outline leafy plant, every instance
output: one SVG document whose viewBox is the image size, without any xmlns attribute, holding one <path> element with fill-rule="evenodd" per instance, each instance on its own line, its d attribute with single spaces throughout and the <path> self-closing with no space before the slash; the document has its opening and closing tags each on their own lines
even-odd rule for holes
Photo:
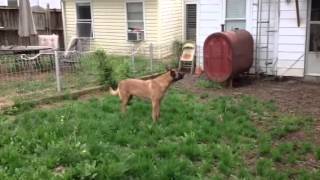
<svg viewBox="0 0 320 180">
<path fill-rule="evenodd" d="M 116 82 L 113 75 L 113 68 L 111 63 L 108 59 L 107 55 L 104 50 L 98 50 L 94 52 L 93 57 L 98 63 L 98 67 L 100 79 L 100 83 L 106 85 L 115 86 L 116 84 Z"/>
<path fill-rule="evenodd" d="M 172 45 L 173 49 L 173 54 L 175 58 L 179 59 L 182 53 L 182 50 L 183 42 L 178 40 L 175 40 Z"/>
</svg>

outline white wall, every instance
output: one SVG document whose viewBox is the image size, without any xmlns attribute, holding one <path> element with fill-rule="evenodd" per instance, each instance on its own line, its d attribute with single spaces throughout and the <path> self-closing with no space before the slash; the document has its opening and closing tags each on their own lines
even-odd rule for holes
<svg viewBox="0 0 320 180">
<path fill-rule="evenodd" d="M 222 0 L 199 0 L 197 4 L 197 57 L 197 65 L 199 65 L 203 68 L 203 45 L 207 37 L 213 33 L 221 31 L 221 25 L 223 22 L 223 5 Z"/>
<path fill-rule="evenodd" d="M 296 13 L 295 6 L 295 1 L 291 0 L 291 2 L 287 4 L 286 0 L 271 0 L 270 22 L 270 26 L 269 30 L 274 31 L 269 33 L 269 39 L 268 50 L 264 48 L 259 48 L 258 55 L 260 71 L 271 75 L 292 76 L 303 76 L 305 59 L 304 56 L 305 52 L 306 32 L 307 10 L 307 0 L 299 0 L 300 5 L 301 27 L 297 27 Z M 197 56 L 198 54 L 197 64 L 200 64 L 203 68 L 203 45 L 205 40 L 210 34 L 221 31 L 221 24 L 224 24 L 225 0 L 198 0 L 198 14 L 197 41 L 198 49 Z M 258 0 L 248 0 L 247 23 L 247 29 L 253 36 L 255 40 L 256 38 L 257 10 L 257 6 L 253 4 Z M 256 40 L 255 41 L 255 45 L 261 47 L 267 45 L 267 25 L 264 24 L 261 32 L 260 44 L 257 45 Z M 267 0 L 263 0 L 262 20 L 266 20 L 268 15 L 267 12 Z M 272 64 L 266 65 L 267 62 Z"/>
<path fill-rule="evenodd" d="M 277 71 L 278 75 L 283 76 L 304 76 L 305 53 L 306 39 L 307 9 L 307 0 L 299 0 L 300 8 L 300 18 L 301 26 L 297 27 L 296 10 L 294 1 L 291 1 L 291 3 L 287 3 L 286 0 L 280 0 L 280 10 L 279 35 L 278 58 Z"/>
</svg>

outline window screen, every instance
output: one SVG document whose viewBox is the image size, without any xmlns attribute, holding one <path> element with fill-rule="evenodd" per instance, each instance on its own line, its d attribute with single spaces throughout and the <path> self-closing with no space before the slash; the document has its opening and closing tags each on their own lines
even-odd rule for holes
<svg viewBox="0 0 320 180">
<path fill-rule="evenodd" d="M 144 23 L 143 18 L 144 20 L 143 13 L 143 3 L 141 2 L 133 2 L 131 3 L 127 3 L 127 14 L 128 30 L 133 31 L 143 31 L 144 29 Z"/>
<path fill-rule="evenodd" d="M 92 23 L 91 10 L 90 3 L 77 3 L 76 8 L 77 6 L 77 32 L 79 37 L 91 37 L 93 36 L 92 29 Z"/>
<path fill-rule="evenodd" d="M 226 3 L 226 24 L 225 26 L 226 30 L 241 29 L 245 29 L 246 25 L 246 0 L 227 0 Z"/>
<path fill-rule="evenodd" d="M 11 7 L 17 7 L 18 6 L 18 2 L 17 1 L 19 0 L 8 0 L 8 6 Z"/>
<path fill-rule="evenodd" d="M 196 35 L 197 23 L 196 18 L 197 20 L 197 5 L 195 4 L 187 4 L 186 9 L 186 40 L 191 40 L 195 41 L 196 39 Z"/>
<path fill-rule="evenodd" d="M 313 0 L 312 2 L 311 13 L 311 21 L 320 21 L 320 1 Z"/>
<path fill-rule="evenodd" d="M 226 18 L 245 18 L 246 16 L 246 0 L 227 0 L 226 5 L 227 10 L 226 11 Z"/>
</svg>

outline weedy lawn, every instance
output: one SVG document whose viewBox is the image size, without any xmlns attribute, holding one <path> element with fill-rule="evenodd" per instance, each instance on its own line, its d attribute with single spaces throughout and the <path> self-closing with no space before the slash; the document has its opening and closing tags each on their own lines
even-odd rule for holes
<svg viewBox="0 0 320 180">
<path fill-rule="evenodd" d="M 49 109 L 33 109 L 11 116 L 1 115 L 0 120 L 0 179 L 160 179 L 213 179 L 239 178 L 244 179 L 283 179 L 296 178 L 315 179 L 320 177 L 320 169 L 307 164 L 311 157 L 320 159 L 320 150 L 309 138 L 302 141 L 286 140 L 287 136 L 294 132 L 312 133 L 313 119 L 288 116 L 280 114 L 272 102 L 261 102 L 253 98 L 244 96 L 239 98 L 223 97 L 215 99 L 202 99 L 198 96 L 176 90 L 171 90 L 163 101 L 160 121 L 156 124 L 152 123 L 150 112 L 150 102 L 134 99 L 128 110 L 128 114 L 120 114 L 119 109 L 119 101 L 117 97 L 107 96 L 101 99 L 92 99 L 86 102 L 76 101 L 67 103 L 64 107 Z"/>
</svg>

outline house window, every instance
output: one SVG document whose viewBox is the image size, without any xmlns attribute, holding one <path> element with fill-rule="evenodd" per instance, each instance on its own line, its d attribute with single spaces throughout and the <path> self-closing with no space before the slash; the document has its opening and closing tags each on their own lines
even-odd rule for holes
<svg viewBox="0 0 320 180">
<path fill-rule="evenodd" d="M 17 7 L 18 5 L 18 0 L 8 0 L 8 6 L 11 7 Z"/>
<path fill-rule="evenodd" d="M 79 37 L 93 37 L 92 26 L 92 18 L 90 2 L 78 2 L 76 3 L 77 21 L 77 33 Z"/>
<path fill-rule="evenodd" d="M 241 29 L 245 29 L 246 27 L 246 0 L 227 0 L 226 3 L 226 12 L 225 25 L 226 30 Z"/>
<path fill-rule="evenodd" d="M 128 40 L 132 41 L 136 41 L 143 40 L 144 38 L 144 19 L 143 6 L 143 2 L 127 2 L 126 7 L 127 5 L 127 18 L 128 36 Z"/>
<path fill-rule="evenodd" d="M 17 7 L 18 5 L 18 0 L 0 0 L 0 6 Z"/>
</svg>

